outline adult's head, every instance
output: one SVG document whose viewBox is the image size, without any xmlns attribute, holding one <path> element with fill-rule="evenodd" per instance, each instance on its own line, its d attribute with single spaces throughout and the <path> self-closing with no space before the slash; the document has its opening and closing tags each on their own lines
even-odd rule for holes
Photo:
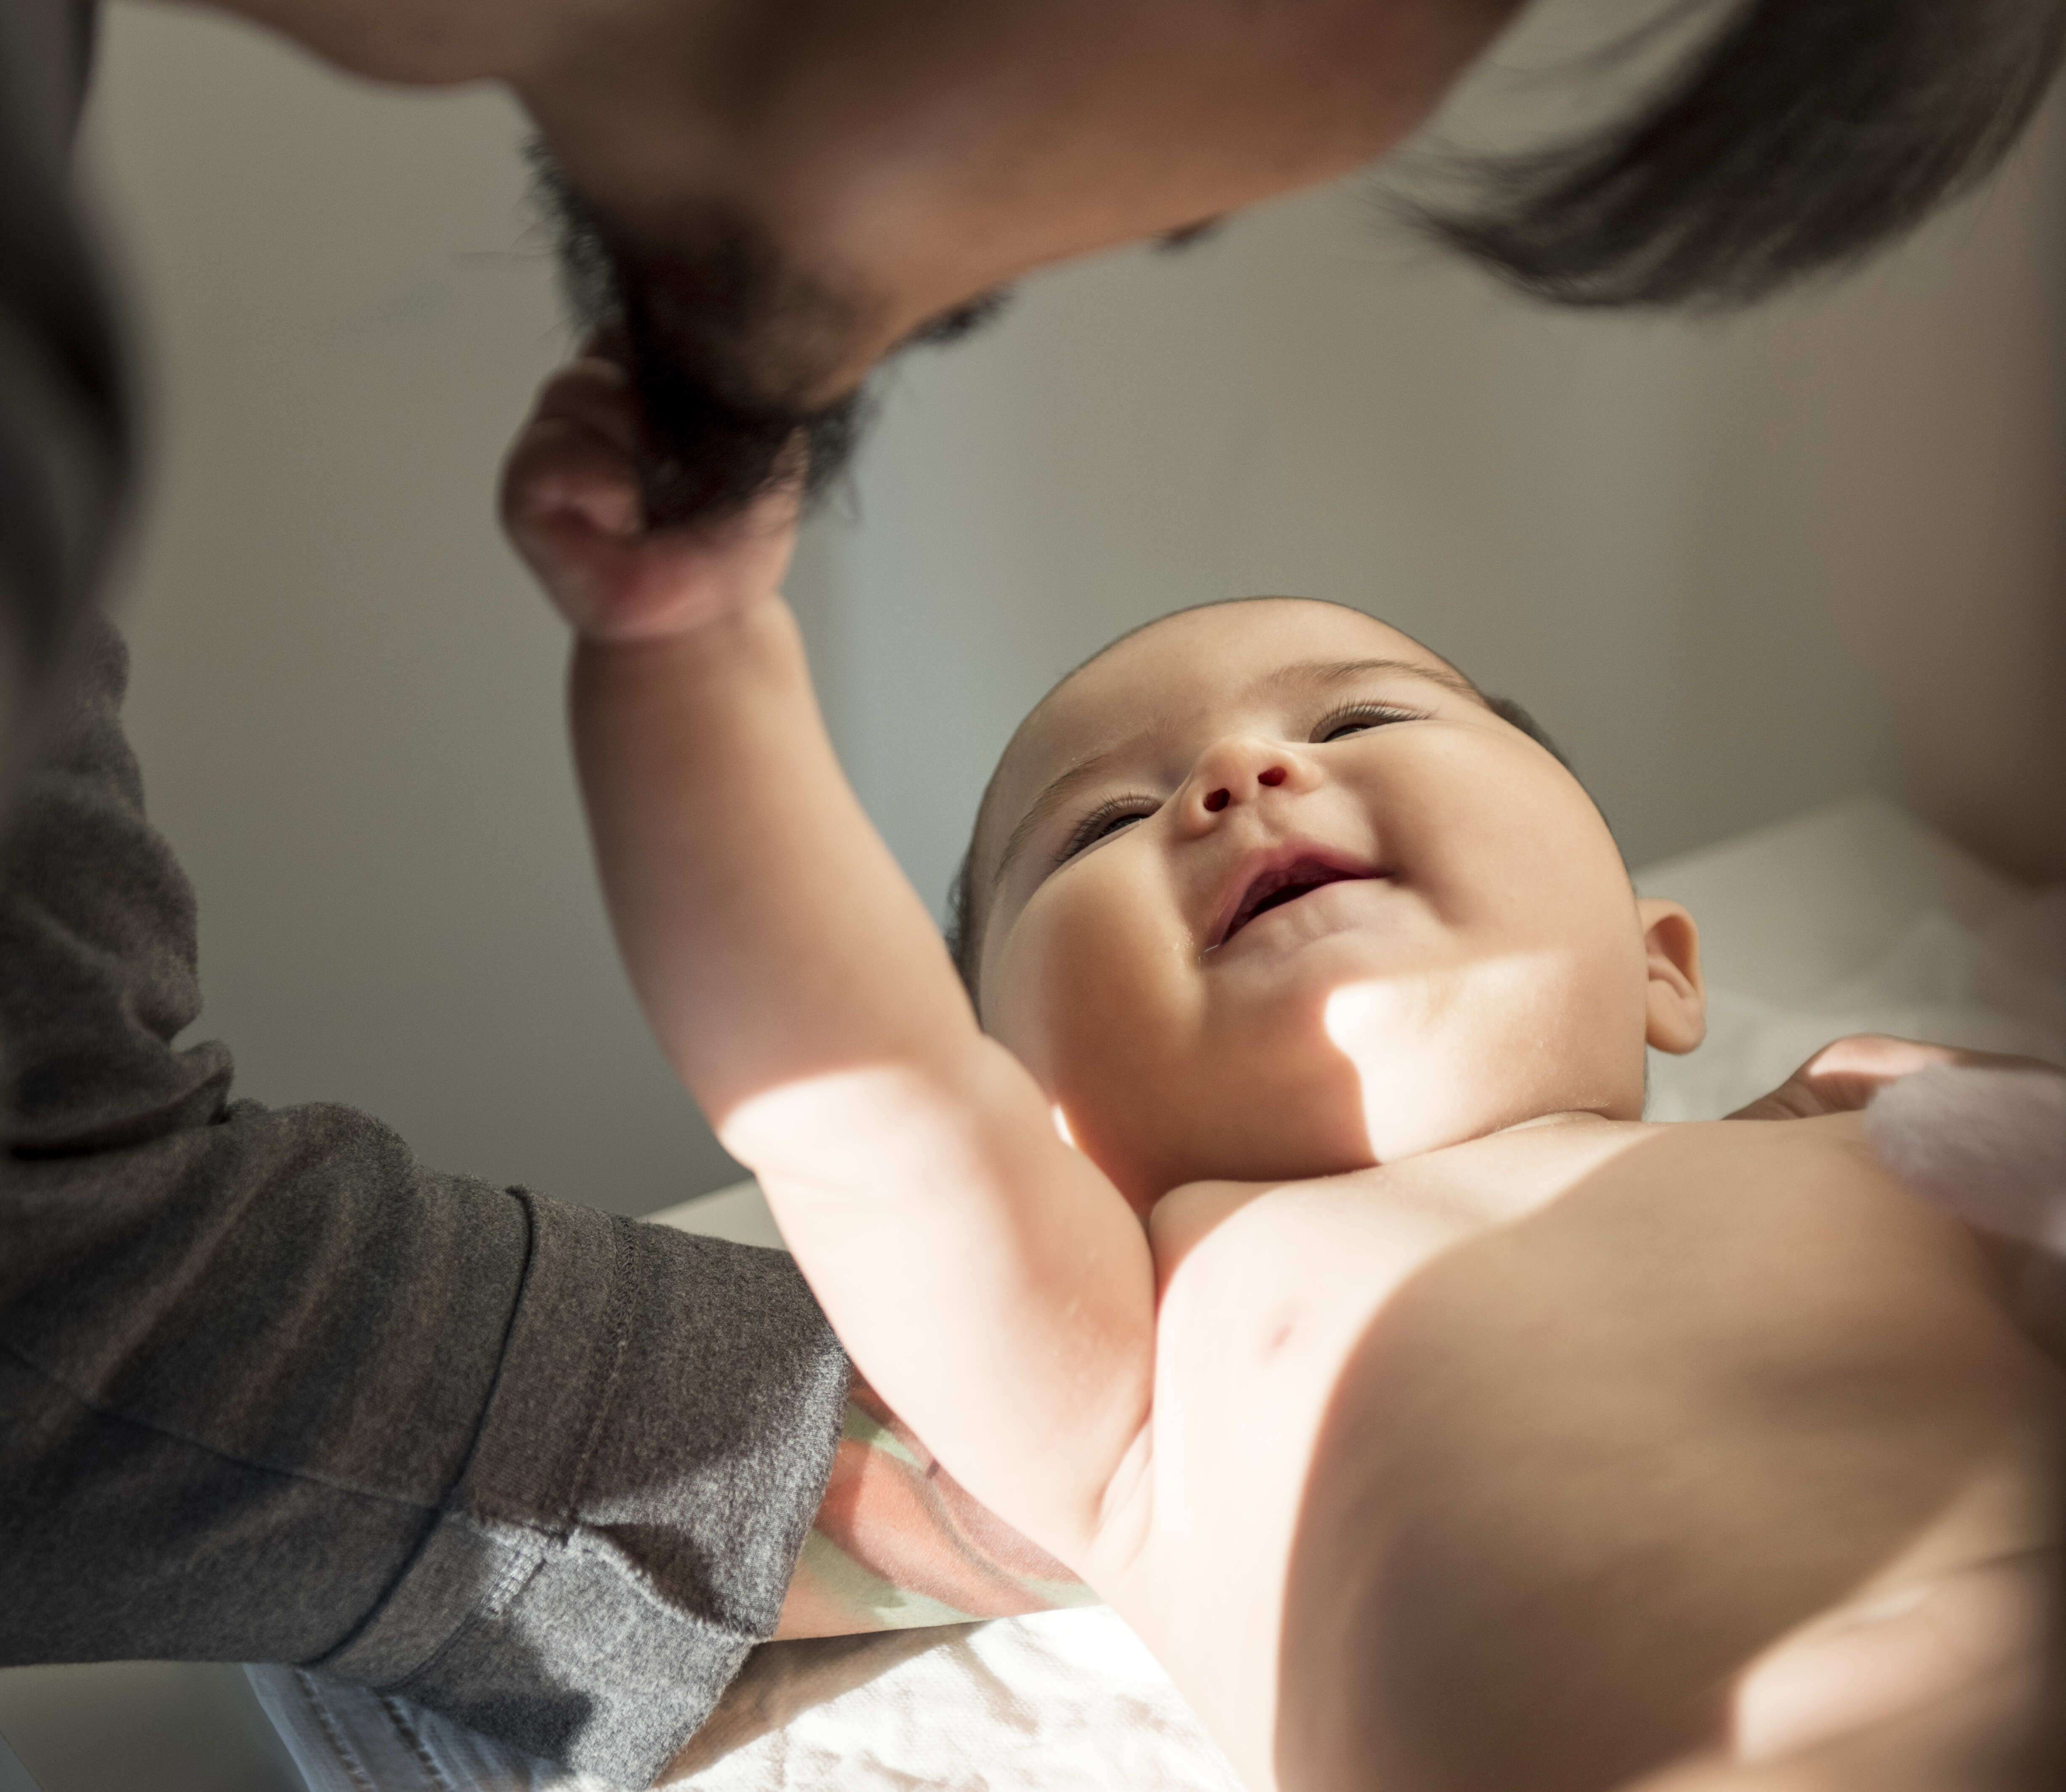
<svg viewBox="0 0 2066 1792">
<path fill-rule="evenodd" d="M 278 26 L 348 68 L 409 82 L 502 78 L 539 122 L 577 277 L 599 322 L 619 324 L 654 439 L 648 508 L 674 520 L 736 507 L 804 426 L 821 473 L 851 436 L 851 400 L 872 366 L 913 337 L 954 332 L 982 298 L 1039 265 L 1129 241 L 1166 235 L 1373 161 L 1419 125 L 1514 13 L 1521 0 L 216 0 Z M 1456 213 L 1432 221 L 1452 241 L 1529 288 L 1565 301 L 1607 305 L 1744 300 L 1891 237 L 1993 167 L 2040 98 L 2066 40 L 2065 0 L 1630 0 L 1631 26 L 1666 12 L 1694 26 L 1687 59 L 1632 113 L 1549 151 L 1492 167 Z"/>
</svg>

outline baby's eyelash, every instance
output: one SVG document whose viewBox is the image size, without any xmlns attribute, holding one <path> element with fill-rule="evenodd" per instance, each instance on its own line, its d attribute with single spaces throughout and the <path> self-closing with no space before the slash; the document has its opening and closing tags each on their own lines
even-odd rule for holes
<svg viewBox="0 0 2066 1792">
<path fill-rule="evenodd" d="M 1056 856 L 1055 864 L 1064 863 L 1103 836 L 1108 823 L 1118 819 L 1143 819 L 1161 806 L 1157 799 L 1141 795 L 1122 795 L 1108 798 L 1097 805 L 1078 822 Z"/>
<path fill-rule="evenodd" d="M 1352 726 L 1374 727 L 1392 723 L 1427 718 L 1427 712 L 1390 703 L 1365 702 L 1347 705 L 1330 712 L 1316 723 L 1311 731 L 1311 740 L 1316 744 L 1324 743 L 1337 731 Z"/>
<path fill-rule="evenodd" d="M 1055 854 L 1052 864 L 1058 868 L 1112 831 L 1112 823 L 1144 819 L 1160 809 L 1161 799 L 1142 794 L 1113 795 L 1100 803 L 1080 819 Z M 1427 719 L 1428 712 L 1390 702 L 1364 701 L 1341 706 L 1324 715 L 1310 730 L 1311 742 L 1323 744 L 1335 733 L 1351 727 L 1373 728 L 1396 722 Z"/>
</svg>

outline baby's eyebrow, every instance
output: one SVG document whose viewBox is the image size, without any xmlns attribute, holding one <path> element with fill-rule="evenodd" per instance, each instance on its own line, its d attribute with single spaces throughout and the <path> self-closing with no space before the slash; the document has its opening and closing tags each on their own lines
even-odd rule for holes
<svg viewBox="0 0 2066 1792">
<path fill-rule="evenodd" d="M 1482 693 L 1468 678 L 1447 665 L 1380 657 L 1339 661 L 1301 662 L 1278 669 L 1261 682 L 1268 688 L 1295 686 L 1332 685 L 1376 674 L 1402 674 L 1436 684 L 1482 706 L 1486 702 Z"/>
<path fill-rule="evenodd" d="M 1408 676 L 1432 682 L 1483 706 L 1485 696 L 1467 678 L 1445 665 L 1379 657 L 1338 661 L 1302 661 L 1281 667 L 1258 681 L 1256 689 L 1273 691 L 1288 686 L 1303 689 L 1327 686 L 1379 674 Z M 1112 763 L 1132 750 L 1142 738 L 1138 733 L 1128 741 L 1076 762 L 1052 779 L 1027 808 L 1006 841 L 987 882 L 994 891 L 1033 835 L 1079 788 L 1099 779 Z"/>
<path fill-rule="evenodd" d="M 1006 841 L 988 881 L 994 890 L 1028 841 L 1053 813 L 1080 787 L 1100 778 L 1108 766 L 1135 743 L 1130 742 L 1078 761 L 1051 781 L 1030 804 Z"/>
</svg>

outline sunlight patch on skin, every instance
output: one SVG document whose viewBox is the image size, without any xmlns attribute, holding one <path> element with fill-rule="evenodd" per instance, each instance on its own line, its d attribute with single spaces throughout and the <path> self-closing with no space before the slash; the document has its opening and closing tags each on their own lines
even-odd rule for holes
<svg viewBox="0 0 2066 1792">
<path fill-rule="evenodd" d="M 1055 1132 L 1063 1143 L 1073 1149 L 1076 1148 L 1076 1143 L 1064 1113 L 1059 1103 L 1051 1104 L 1051 1117 Z"/>
<path fill-rule="evenodd" d="M 723 1116 L 718 1128 L 722 1143 L 765 1180 L 780 1177 L 796 1193 L 828 1183 L 847 1201 L 865 1194 L 865 1176 L 856 1177 L 869 1163 L 899 1165 L 898 1187 L 908 1187 L 915 1176 L 943 1187 L 967 1183 L 983 1171 L 974 1117 L 938 1080 L 903 1066 L 879 1065 L 805 1076 L 749 1096 Z"/>
<path fill-rule="evenodd" d="M 1322 1019 L 1327 1038 L 1353 1065 L 1362 1083 L 1364 1120 L 1373 1156 L 1380 1164 L 1460 1142 L 1485 1131 L 1483 1087 L 1456 1074 L 1458 1063 L 1482 1060 L 1483 1042 L 1471 1037 L 1479 1016 L 1497 1013 L 1516 1051 L 1529 1050 L 1528 1029 L 1512 1021 L 1540 1009 L 1543 990 L 1562 988 L 1567 980 L 1554 968 L 1558 953 L 1546 948 L 1420 973 L 1359 981 L 1339 986 L 1327 997 Z M 1455 1035 L 1456 1050 L 1440 1049 L 1446 1034 Z"/>
<path fill-rule="evenodd" d="M 1104 1597 L 1088 1584 L 1080 1580 L 1050 1580 L 1023 1576 L 1015 1577 L 1031 1595 L 1044 1600 L 1051 1609 L 1082 1609 L 1104 1604 Z"/>
</svg>

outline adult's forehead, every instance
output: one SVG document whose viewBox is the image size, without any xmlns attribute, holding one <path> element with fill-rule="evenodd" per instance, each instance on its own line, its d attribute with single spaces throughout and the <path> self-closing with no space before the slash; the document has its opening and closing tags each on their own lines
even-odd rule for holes
<svg viewBox="0 0 2066 1792">
<path fill-rule="evenodd" d="M 1372 657 L 1396 659 L 1455 676 L 1448 662 L 1401 631 L 1358 609 L 1323 600 L 1270 597 L 1214 604 L 1165 617 L 1124 635 L 1067 675 L 1034 707 L 1008 743 L 986 794 L 978 831 L 978 856 L 986 860 L 996 850 L 996 839 L 1049 781 L 1084 758 L 1114 747 L 1140 730 L 1231 701 L 1278 668 L 1308 660 L 1323 663 Z"/>
</svg>

